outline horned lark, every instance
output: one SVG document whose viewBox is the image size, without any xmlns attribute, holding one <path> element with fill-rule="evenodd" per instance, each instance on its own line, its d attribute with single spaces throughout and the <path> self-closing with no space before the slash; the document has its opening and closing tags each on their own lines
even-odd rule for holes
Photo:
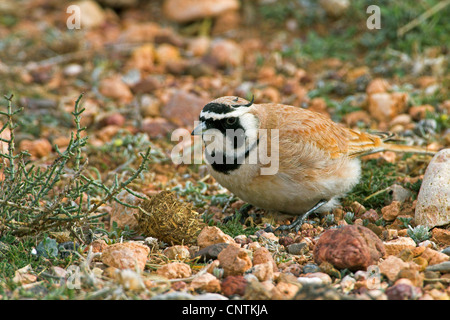
<svg viewBox="0 0 450 320">
<path fill-rule="evenodd" d="M 205 160 L 211 174 L 219 183 L 241 199 L 258 208 L 299 216 L 291 225 L 281 227 L 282 230 L 294 228 L 298 229 L 309 214 L 313 212 L 327 212 L 339 204 L 338 199 L 351 190 L 359 181 L 361 174 L 360 156 L 383 151 L 431 153 L 420 148 L 388 143 L 392 135 L 384 133 L 367 133 L 343 127 L 318 113 L 292 106 L 280 104 L 255 104 L 238 97 L 225 96 L 208 103 L 200 113 L 199 124 L 193 131 L 192 135 L 201 135 L 205 146 Z M 268 170 L 275 162 L 276 166 L 272 171 Z M 270 158 L 272 163 L 267 163 Z"/>
</svg>

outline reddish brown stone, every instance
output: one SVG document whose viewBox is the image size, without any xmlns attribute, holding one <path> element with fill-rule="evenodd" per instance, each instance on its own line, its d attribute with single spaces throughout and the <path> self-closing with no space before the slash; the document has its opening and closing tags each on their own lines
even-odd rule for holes
<svg viewBox="0 0 450 320">
<path fill-rule="evenodd" d="M 365 269 L 370 265 L 375 264 L 379 259 L 385 255 L 385 250 L 382 241 L 369 229 L 365 227 L 357 225 L 349 225 L 336 229 L 332 229 L 325 232 L 318 241 L 314 249 L 314 260 L 319 264 L 325 261 L 330 263 L 335 267 L 339 269 L 348 269 L 352 271 Z"/>
<path fill-rule="evenodd" d="M 247 285 L 247 281 L 243 276 L 237 275 L 239 276 L 229 276 L 224 279 L 221 284 L 222 292 L 225 296 L 239 295 L 242 296 L 245 294 L 245 289 Z"/>
</svg>

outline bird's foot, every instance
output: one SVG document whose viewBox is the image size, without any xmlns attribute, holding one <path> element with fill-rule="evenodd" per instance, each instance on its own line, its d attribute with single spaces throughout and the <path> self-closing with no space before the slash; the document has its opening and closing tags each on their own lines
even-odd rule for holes
<svg viewBox="0 0 450 320">
<path fill-rule="evenodd" d="M 230 216 L 226 217 L 222 220 L 223 223 L 227 223 L 227 222 L 231 221 L 237 217 L 239 217 L 239 219 L 240 223 L 244 224 L 249 217 L 250 217 L 249 212 L 253 207 L 253 205 L 247 203 L 247 204 L 242 205 L 242 207 L 234 214 Z"/>
<path fill-rule="evenodd" d="M 294 222 L 288 225 L 282 225 L 275 230 L 275 232 L 293 231 L 297 233 L 298 232 L 305 221 L 313 212 L 328 202 L 328 200 L 320 200 L 317 204 L 310 209 L 304 214 L 300 216 L 297 217 L 294 221 Z"/>
</svg>

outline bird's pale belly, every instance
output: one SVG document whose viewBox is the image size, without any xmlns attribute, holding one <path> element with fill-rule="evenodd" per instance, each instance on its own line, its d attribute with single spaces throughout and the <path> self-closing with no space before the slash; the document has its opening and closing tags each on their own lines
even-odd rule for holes
<svg viewBox="0 0 450 320">
<path fill-rule="evenodd" d="M 259 208 L 294 215 L 301 215 L 310 209 L 322 199 L 329 200 L 329 203 L 323 206 L 320 211 L 326 211 L 330 210 L 338 204 L 337 198 L 349 191 L 358 182 L 359 178 L 359 170 L 353 171 L 358 173 L 357 175 L 346 176 L 330 179 L 324 177 L 321 181 L 293 180 L 282 173 L 270 176 L 262 176 L 258 174 L 256 170 L 259 170 L 257 165 L 244 164 L 238 170 L 234 171 L 230 174 L 223 174 L 210 169 L 212 176 L 224 187 L 241 199 Z M 347 164 L 350 166 L 355 166 L 359 167 L 359 161 Z"/>
</svg>

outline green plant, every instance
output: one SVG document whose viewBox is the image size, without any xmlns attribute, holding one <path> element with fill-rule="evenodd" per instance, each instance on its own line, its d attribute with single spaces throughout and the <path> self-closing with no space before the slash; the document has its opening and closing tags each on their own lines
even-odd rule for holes
<svg viewBox="0 0 450 320">
<path fill-rule="evenodd" d="M 402 224 L 401 226 L 405 228 L 408 228 L 410 225 L 410 223 L 412 219 L 411 217 L 397 217 L 397 218 Z"/>
<path fill-rule="evenodd" d="M 407 232 L 408 236 L 410 237 L 417 243 L 430 239 L 431 235 L 431 234 L 428 227 L 423 225 L 419 225 L 413 228 L 409 225 L 408 228 L 409 228 Z"/>
<path fill-rule="evenodd" d="M 349 224 L 353 224 L 353 219 L 354 221 L 355 216 L 353 212 L 347 212 L 344 216 L 344 220 Z"/>
<path fill-rule="evenodd" d="M 72 133 L 67 149 L 62 152 L 55 146 L 58 156 L 48 168 L 40 167 L 28 159 L 29 154 L 25 152 L 15 153 L 15 131 L 17 127 L 14 119 L 23 109 L 13 111 L 12 102 L 12 97 L 5 97 L 8 103 L 6 112 L 0 110 L 0 115 L 6 117 L 5 123 L 0 130 L 0 134 L 5 133 L 0 141 L 7 144 L 7 152 L 0 151 L 1 162 L 0 169 L 4 177 L 0 184 L 0 236 L 6 233 L 10 233 L 15 236 L 33 235 L 52 230 L 69 230 L 78 240 L 83 241 L 76 231 L 108 213 L 99 213 L 98 209 L 104 204 L 112 200 L 127 206 L 132 206 L 117 199 L 116 195 L 122 190 L 136 194 L 127 187 L 146 167 L 150 153 L 150 147 L 146 152 L 139 167 L 126 181 L 120 182 L 116 174 L 112 187 L 107 187 L 101 180 L 97 180 L 87 177 L 84 173 L 88 166 L 88 161 L 83 156 L 82 151 L 89 137 L 81 137 L 85 128 L 81 127 L 80 120 L 84 109 L 80 107 L 81 94 L 75 103 L 73 114 L 76 131 Z M 94 194 L 102 197 L 94 203 L 92 199 Z"/>
</svg>

